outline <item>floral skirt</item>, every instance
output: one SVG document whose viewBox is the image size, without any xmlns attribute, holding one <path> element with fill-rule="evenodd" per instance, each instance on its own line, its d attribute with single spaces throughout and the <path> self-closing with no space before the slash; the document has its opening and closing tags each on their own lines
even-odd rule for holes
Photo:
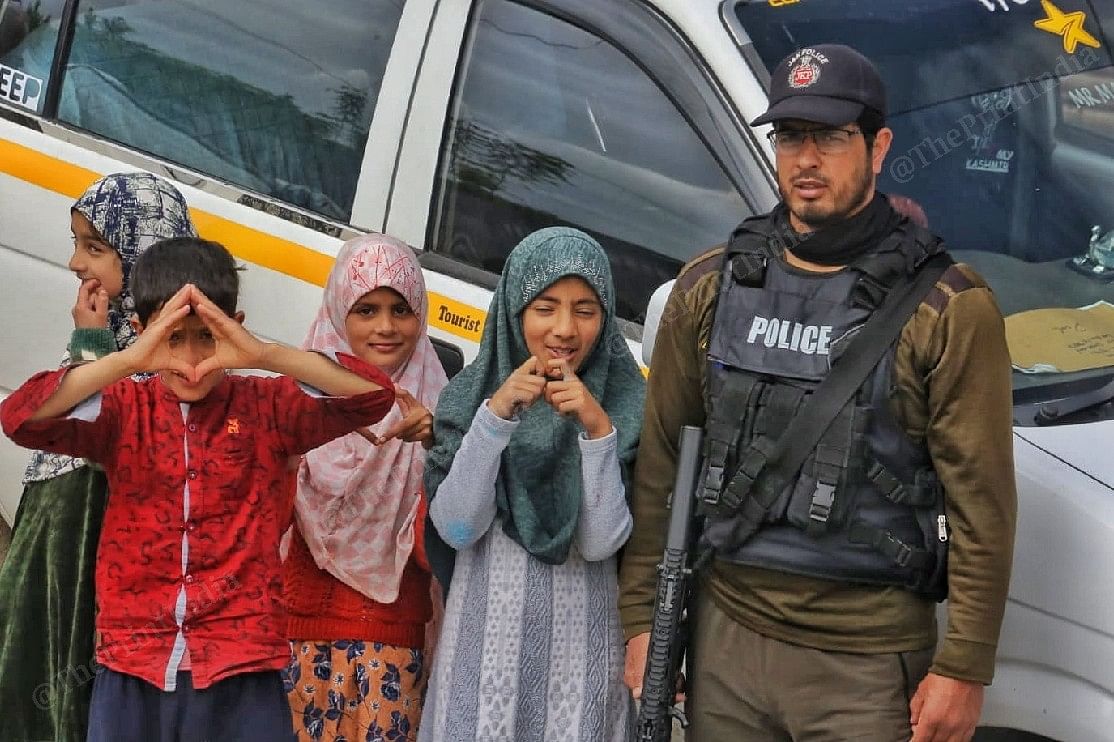
<svg viewBox="0 0 1114 742">
<path fill-rule="evenodd" d="M 330 742 L 413 742 L 416 738 L 426 680 L 423 651 L 371 642 L 339 641 L 292 641 L 293 660 L 282 675 L 292 711 L 295 732 L 299 742 L 323 740 Z"/>
</svg>

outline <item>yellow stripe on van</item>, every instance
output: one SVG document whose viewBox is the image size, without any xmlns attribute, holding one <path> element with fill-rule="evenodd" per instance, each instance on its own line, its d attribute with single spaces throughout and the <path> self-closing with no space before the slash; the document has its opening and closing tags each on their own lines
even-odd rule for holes
<svg viewBox="0 0 1114 742">
<path fill-rule="evenodd" d="M 319 286 L 324 286 L 335 258 L 304 246 L 254 229 L 225 218 L 191 207 L 190 212 L 199 233 L 207 239 L 215 240 L 226 246 L 235 257 Z"/>
<path fill-rule="evenodd" d="M 299 244 L 271 235 L 199 209 L 190 207 L 190 213 L 200 234 L 225 245 L 237 258 L 321 287 L 326 283 L 334 258 Z M 74 199 L 78 198 L 101 174 L 63 161 L 13 142 L 0 139 L 0 171 L 29 183 Z M 429 292 L 430 324 L 453 335 L 476 342 L 480 339 L 486 312 L 434 292 Z"/>
<path fill-rule="evenodd" d="M 72 198 L 76 200 L 100 175 L 90 170 L 59 160 L 18 144 L 0 139 L 0 171 L 27 182 Z"/>
</svg>

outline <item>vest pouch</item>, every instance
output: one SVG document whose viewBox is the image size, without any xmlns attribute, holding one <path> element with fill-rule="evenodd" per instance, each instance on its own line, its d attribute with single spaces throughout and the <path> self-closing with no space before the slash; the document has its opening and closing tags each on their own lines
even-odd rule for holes
<svg viewBox="0 0 1114 742">
<path fill-rule="evenodd" d="M 774 446 L 774 441 L 762 437 L 754 439 L 738 458 L 737 462 L 729 459 L 727 463 L 732 472 L 731 477 L 724 487 L 723 491 L 711 511 L 729 515 L 738 513 L 748 499 L 753 497 L 752 492 L 754 485 L 764 469 Z M 772 506 L 766 509 L 762 522 L 775 522 L 781 519 L 784 512 L 784 505 L 778 505 L 787 495 L 781 492 Z M 775 513 L 776 517 L 772 521 L 770 513 Z"/>
<path fill-rule="evenodd" d="M 856 419 L 853 401 L 844 407 L 812 453 L 806 459 L 788 505 L 788 519 L 791 524 L 814 537 L 826 532 L 841 530 L 849 512 L 853 511 L 854 503 L 848 501 L 849 497 L 853 497 L 854 488 L 847 485 L 847 476 L 855 467 L 849 468 L 849 458 L 848 441 L 852 439 L 848 431 Z"/>
<path fill-rule="evenodd" d="M 818 478 L 812 474 L 801 474 L 791 491 L 787 490 L 779 501 L 785 500 L 782 510 L 786 522 L 814 536 L 827 532 L 842 531 L 846 525 L 849 515 L 855 511 L 857 496 L 856 488 L 846 486 L 842 480 L 834 483 L 823 478 Z M 806 463 L 806 472 L 810 466 Z"/>
<path fill-rule="evenodd" d="M 818 486 L 817 479 L 809 474 L 802 474 L 782 493 L 767 519 L 767 523 L 782 523 L 786 522 L 799 529 L 804 530 L 808 529 L 810 521 L 809 512 L 809 505 Z M 830 510 L 830 503 L 834 501 L 834 489 L 829 489 L 821 484 L 821 491 L 829 491 L 831 499 L 828 505 Z"/>
</svg>

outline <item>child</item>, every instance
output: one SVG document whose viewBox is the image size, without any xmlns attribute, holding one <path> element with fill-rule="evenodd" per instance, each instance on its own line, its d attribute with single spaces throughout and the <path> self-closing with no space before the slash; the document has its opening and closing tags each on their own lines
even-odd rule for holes
<svg viewBox="0 0 1114 742">
<path fill-rule="evenodd" d="M 428 457 L 426 478 L 431 520 L 446 543 L 458 552 L 419 739 L 440 742 L 484 740 L 567 740 L 627 742 L 633 725 L 631 698 L 622 681 L 624 647 L 618 619 L 615 555 L 632 528 L 622 483 L 635 455 L 645 384 L 614 317 L 614 289 L 607 257 L 595 240 L 571 228 L 550 228 L 529 235 L 510 254 L 492 301 L 476 359 L 444 389 L 435 416 L 435 444 Z"/>
<path fill-rule="evenodd" d="M 428 304 L 420 265 L 408 246 L 384 235 L 368 235 L 345 243 L 326 284 L 322 306 L 303 346 L 311 351 L 351 353 L 389 373 L 396 387 L 400 407 L 379 422 L 370 435 L 350 434 L 307 453 L 300 469 L 295 504 L 296 526 L 285 568 L 285 590 L 294 655 L 286 680 L 298 740 L 391 739 L 387 732 L 412 740 L 420 719 L 426 669 L 423 655 L 425 626 L 431 617 L 430 576 L 421 539 L 425 514 L 422 489 L 425 448 L 432 443 L 432 412 L 447 379 L 427 334 Z"/>
<path fill-rule="evenodd" d="M 104 466 L 111 493 L 100 538 L 96 574 L 99 671 L 94 684 L 88 739 L 92 742 L 137 742 L 210 739 L 270 742 L 291 738 L 290 714 L 278 671 L 289 662 L 289 646 L 283 634 L 282 577 L 277 544 L 292 515 L 286 460 L 381 418 L 394 402 L 393 388 L 387 376 L 356 358 L 337 354 L 337 363 L 322 355 L 262 342 L 242 328 L 243 314 L 236 311 L 239 281 L 233 258 L 221 245 L 196 238 L 179 238 L 154 244 L 137 262 L 131 279 L 139 338 L 130 347 L 86 364 L 36 375 L 0 404 L 0 423 L 16 443 L 93 460 Z M 271 378 L 226 375 L 226 369 L 258 368 L 286 376 Z M 149 370 L 158 376 L 140 382 L 129 377 Z"/>
<path fill-rule="evenodd" d="M 0 737 L 7 742 L 84 742 L 92 687 L 94 627 L 93 568 L 107 493 L 105 474 L 78 458 L 40 451 L 34 454 L 26 473 L 10 551 L 0 573 Z M 150 245 L 164 238 L 196 235 L 184 199 L 170 183 L 147 173 L 116 173 L 97 180 L 72 206 L 70 215 L 75 247 L 68 266 L 81 281 L 72 313 L 75 325 L 64 362 L 94 359 L 128 347 L 136 338 L 127 316 L 135 309 L 129 286 L 134 262 Z"/>
</svg>

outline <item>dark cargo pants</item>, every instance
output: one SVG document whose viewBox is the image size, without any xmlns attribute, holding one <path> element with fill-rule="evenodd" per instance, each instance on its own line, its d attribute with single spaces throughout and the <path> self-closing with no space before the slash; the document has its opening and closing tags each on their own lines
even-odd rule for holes
<svg viewBox="0 0 1114 742">
<path fill-rule="evenodd" d="M 843 742 L 850 740 L 869 742 L 907 742 L 911 737 L 909 701 L 930 666 L 935 649 L 872 655 L 827 652 L 790 644 L 760 635 L 731 620 L 711 599 L 703 595 L 698 606 L 688 708 L 691 722 L 685 742 Z"/>
</svg>

